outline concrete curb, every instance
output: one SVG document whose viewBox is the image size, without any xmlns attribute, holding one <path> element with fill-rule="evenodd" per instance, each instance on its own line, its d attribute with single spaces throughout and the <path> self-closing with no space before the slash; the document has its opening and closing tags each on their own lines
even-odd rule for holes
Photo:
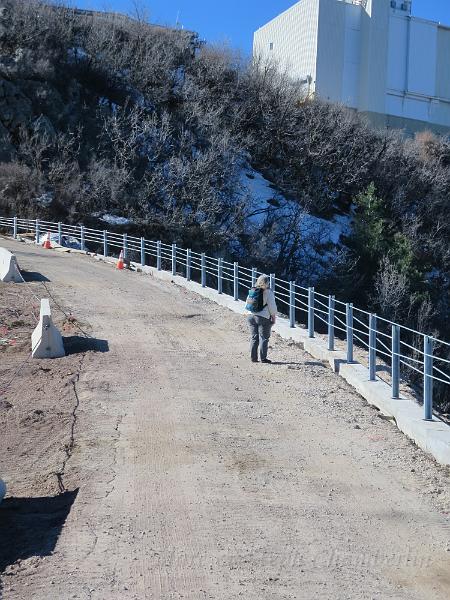
<svg viewBox="0 0 450 600">
<path fill-rule="evenodd" d="M 17 261 L 16 256 L 5 248 L 0 247 L 0 281 L 5 282 L 11 282 L 20 283 L 24 281 L 20 273 L 19 267 Z"/>
</svg>

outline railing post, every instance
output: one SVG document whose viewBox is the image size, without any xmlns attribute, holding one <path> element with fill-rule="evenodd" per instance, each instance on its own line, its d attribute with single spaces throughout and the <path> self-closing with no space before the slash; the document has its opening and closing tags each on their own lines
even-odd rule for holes
<svg viewBox="0 0 450 600">
<path fill-rule="evenodd" d="M 400 327 L 397 325 L 392 325 L 392 347 L 391 368 L 392 390 L 392 399 L 399 399 L 400 368 Z"/>
<path fill-rule="evenodd" d="M 107 257 L 108 253 L 108 247 L 107 232 L 105 229 L 103 232 L 103 239 L 104 253 L 104 257 Z"/>
<path fill-rule="evenodd" d="M 219 258 L 218 261 L 218 293 L 221 294 L 223 293 L 223 258 Z"/>
<path fill-rule="evenodd" d="M 140 242 L 141 262 L 141 266 L 144 267 L 145 265 L 145 238 L 141 236 L 140 241 Z"/>
<path fill-rule="evenodd" d="M 15 239 L 17 238 L 18 228 L 17 217 L 16 215 L 13 219 L 13 238 Z"/>
<path fill-rule="evenodd" d="M 206 260 L 205 253 L 201 253 L 201 285 L 204 289 L 206 286 Z"/>
<path fill-rule="evenodd" d="M 36 218 L 35 225 L 35 243 L 38 244 L 39 244 L 40 234 L 39 220 L 37 219 Z"/>
<path fill-rule="evenodd" d="M 376 381 L 376 353 L 377 331 L 377 317 L 375 314 L 371 314 L 369 318 L 369 381 Z"/>
<path fill-rule="evenodd" d="M 314 287 L 310 287 L 308 290 L 308 334 L 309 338 L 314 338 L 314 307 L 315 303 L 314 294 Z"/>
<path fill-rule="evenodd" d="M 239 297 L 239 275 L 238 268 L 239 266 L 237 262 L 235 262 L 234 265 L 233 287 L 234 295 L 234 300 L 237 301 Z"/>
<path fill-rule="evenodd" d="M 172 245 L 172 276 L 175 276 L 176 274 L 176 245 L 174 242 Z"/>
<path fill-rule="evenodd" d="M 61 247 L 62 245 L 62 226 L 61 222 L 58 222 L 58 243 Z"/>
<path fill-rule="evenodd" d="M 431 338 L 425 335 L 424 342 L 424 419 L 428 421 L 433 421 L 433 378 L 432 380 L 433 372 L 433 342 Z"/>
<path fill-rule="evenodd" d="M 189 249 L 187 249 L 186 254 L 186 277 L 187 281 L 190 281 L 191 279 L 191 250 Z"/>
<path fill-rule="evenodd" d="M 273 274 L 270 274 L 270 287 L 271 291 L 275 294 L 275 274 L 271 273 Z"/>
<path fill-rule="evenodd" d="M 157 270 L 160 271 L 161 271 L 162 266 L 161 265 L 161 241 L 157 241 Z"/>
<path fill-rule="evenodd" d="M 127 259 L 128 257 L 128 246 L 127 235 L 125 232 L 123 235 L 123 245 L 124 259 Z"/>
<path fill-rule="evenodd" d="M 86 250 L 85 245 L 85 228 L 82 224 L 80 227 L 80 238 L 81 250 L 85 251 Z"/>
<path fill-rule="evenodd" d="M 256 268 L 253 267 L 252 269 L 251 276 L 251 283 L 252 287 L 255 287 L 257 279 L 257 272 Z"/>
<path fill-rule="evenodd" d="M 289 285 L 289 311 L 290 327 L 295 329 L 295 282 L 291 281 Z"/>
<path fill-rule="evenodd" d="M 328 351 L 335 351 L 335 331 L 334 327 L 335 307 L 335 297 L 329 294 L 328 309 Z"/>
<path fill-rule="evenodd" d="M 346 327 L 347 349 L 347 363 L 353 363 L 353 304 L 347 303 L 346 306 Z"/>
</svg>

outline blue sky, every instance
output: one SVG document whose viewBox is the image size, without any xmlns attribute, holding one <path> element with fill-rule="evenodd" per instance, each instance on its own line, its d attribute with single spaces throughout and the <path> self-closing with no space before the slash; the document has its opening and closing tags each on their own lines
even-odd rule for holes
<svg viewBox="0 0 450 600">
<path fill-rule="evenodd" d="M 226 42 L 233 47 L 239 48 L 246 53 L 250 53 L 252 45 L 252 37 L 253 31 L 284 10 L 295 4 L 295 0 L 71 0 L 71 4 L 83 8 L 133 13 L 135 3 L 139 6 L 145 6 L 150 16 L 150 21 L 165 25 L 175 25 L 178 16 L 180 23 L 186 28 L 199 32 L 201 38 L 211 42 Z M 438 21 L 450 25 L 450 0 L 413 0 L 413 13 L 418 16 Z"/>
</svg>

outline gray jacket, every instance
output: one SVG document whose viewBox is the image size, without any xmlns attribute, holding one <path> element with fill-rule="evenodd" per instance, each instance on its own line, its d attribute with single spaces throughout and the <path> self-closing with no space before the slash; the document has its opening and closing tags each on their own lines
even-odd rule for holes
<svg viewBox="0 0 450 600">
<path fill-rule="evenodd" d="M 263 293 L 263 302 L 265 306 L 262 311 L 255 313 L 249 312 L 247 313 L 252 315 L 264 317 L 268 319 L 272 316 L 277 315 L 277 307 L 275 297 L 273 291 L 269 289 L 265 289 Z"/>
</svg>

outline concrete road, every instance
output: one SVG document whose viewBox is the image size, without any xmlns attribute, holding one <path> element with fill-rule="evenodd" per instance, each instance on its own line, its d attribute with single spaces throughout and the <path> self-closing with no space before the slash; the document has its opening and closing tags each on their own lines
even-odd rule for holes
<svg viewBox="0 0 450 600">
<path fill-rule="evenodd" d="M 79 491 L 51 557 L 31 557 L 11 566 L 3 580 L 5 599 L 179 600 L 221 599 L 270 600 L 293 599 L 447 600 L 450 596 L 449 471 L 438 467 L 334 374 L 290 343 L 274 337 L 271 352 L 274 365 L 252 364 L 248 358 L 247 330 L 244 319 L 175 286 L 136 273 L 122 272 L 86 256 L 62 254 L 8 241 L 21 266 L 46 276 L 53 300 L 91 327 L 92 336 L 108 342 L 109 352 L 87 353 L 76 389 L 79 400 L 72 453 L 65 470 L 65 487 Z"/>
</svg>

